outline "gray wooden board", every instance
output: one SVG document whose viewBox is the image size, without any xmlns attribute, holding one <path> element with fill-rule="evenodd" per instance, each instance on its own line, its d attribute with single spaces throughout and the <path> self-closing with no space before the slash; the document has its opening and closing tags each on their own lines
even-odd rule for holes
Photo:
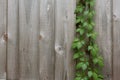
<svg viewBox="0 0 120 80">
<path fill-rule="evenodd" d="M 120 78 L 120 61 L 119 63 L 120 59 L 120 0 L 113 0 L 113 16 L 112 14 L 113 18 L 113 80 L 119 80 Z"/>
<path fill-rule="evenodd" d="M 39 59 L 39 25 L 40 27 L 39 22 L 40 22 L 39 19 L 39 0 L 19 0 L 19 74 L 20 80 L 39 80 L 39 67 L 38 65 L 39 61 L 38 57 Z"/>
<path fill-rule="evenodd" d="M 54 37 L 55 33 L 54 29 L 55 31 L 54 20 L 54 12 L 55 14 L 54 7 L 54 0 L 40 0 L 40 34 L 39 38 L 40 36 L 39 45 L 40 49 L 39 53 L 40 51 L 39 62 L 40 60 L 39 67 L 40 80 L 54 80 L 55 70 L 54 72 L 55 64 L 54 66 L 55 60 L 54 61 L 55 56 L 54 45 L 54 39 L 55 41 Z"/>
<path fill-rule="evenodd" d="M 18 72 L 19 74 L 18 65 L 19 65 L 18 60 L 18 56 L 19 58 L 18 53 L 18 40 L 19 42 L 18 35 L 18 26 L 19 28 L 18 23 L 18 18 L 19 20 L 18 15 L 18 9 L 19 11 L 18 6 L 18 0 L 8 0 L 8 30 L 7 28 L 8 33 L 6 34 L 8 34 L 8 38 L 7 51 L 7 79 L 10 80 L 14 80 L 18 79 Z"/>
<path fill-rule="evenodd" d="M 65 15 L 65 7 L 66 3 L 65 5 L 65 0 L 56 0 L 55 7 L 55 57 L 56 55 L 55 60 L 55 80 L 65 80 L 65 63 L 66 65 L 65 61 L 66 63 L 65 54 L 66 54 L 65 51 L 65 26 L 66 28 L 65 23 L 66 25 L 65 20 L 66 16 Z"/>
<path fill-rule="evenodd" d="M 7 3 L 7 0 L 0 0 L 0 79 L 6 79 L 6 42 L 7 44 L 6 36 L 7 38 L 6 33 L 7 33 L 6 30 L 7 26 L 6 28 L 7 24 L 6 26 L 6 21 L 7 15 L 6 17 L 7 5 L 6 7 Z"/>
<path fill-rule="evenodd" d="M 65 54 L 66 54 L 65 57 L 65 63 L 66 67 L 65 68 L 66 72 L 65 76 L 66 74 L 65 80 L 74 80 L 75 72 L 75 66 L 74 68 L 75 63 L 73 59 L 73 51 L 71 47 L 72 45 L 73 40 L 75 35 L 74 36 L 75 30 L 75 14 L 74 13 L 76 4 L 76 0 L 65 0 L 65 21 L 64 26 L 65 24 L 64 30 L 65 28 L 64 32 L 65 30 L 65 51 L 66 49 Z"/>
<path fill-rule="evenodd" d="M 96 0 L 96 4 L 95 8 L 96 12 L 95 20 L 96 24 L 95 28 L 97 33 L 98 33 L 97 42 L 99 46 L 100 50 L 100 54 L 102 54 L 104 58 L 104 63 L 105 65 L 103 71 L 105 78 L 104 80 L 112 80 L 112 24 L 111 20 L 112 22 L 112 16 L 111 18 L 112 12 L 112 7 L 111 3 L 112 5 L 112 0 Z"/>
</svg>

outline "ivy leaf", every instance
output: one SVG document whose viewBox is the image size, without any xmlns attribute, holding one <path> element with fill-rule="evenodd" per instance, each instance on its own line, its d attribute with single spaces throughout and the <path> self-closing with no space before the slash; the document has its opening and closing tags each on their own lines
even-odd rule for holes
<svg viewBox="0 0 120 80">
<path fill-rule="evenodd" d="M 87 65 L 85 64 L 83 64 L 82 67 L 83 70 L 86 70 L 87 69 Z"/>
<path fill-rule="evenodd" d="M 93 76 L 94 80 L 98 80 L 98 76 L 94 71 Z"/>
<path fill-rule="evenodd" d="M 77 78 L 78 77 L 82 76 L 81 75 L 79 71 L 77 72 L 76 73 Z"/>
<path fill-rule="evenodd" d="M 92 6 L 93 7 L 95 3 L 95 1 L 93 0 L 91 1 L 90 2 L 90 6 Z"/>
<path fill-rule="evenodd" d="M 83 30 L 85 29 L 80 28 L 75 31 L 80 33 L 80 35 L 83 35 L 85 31 Z"/>
<path fill-rule="evenodd" d="M 92 46 L 88 46 L 88 51 L 92 50 L 94 48 Z"/>
<path fill-rule="evenodd" d="M 93 63 L 96 64 L 97 64 L 99 60 L 96 58 L 94 60 L 93 58 Z"/>
<path fill-rule="evenodd" d="M 77 38 L 75 38 L 73 42 L 78 42 L 80 40 Z"/>
<path fill-rule="evenodd" d="M 72 48 L 75 49 L 77 48 L 77 42 L 73 42 L 75 43 L 72 43 Z"/>
<path fill-rule="evenodd" d="M 80 62 L 76 65 L 76 69 L 80 69 L 82 67 L 83 63 L 84 62 Z"/>
<path fill-rule="evenodd" d="M 79 59 L 81 60 L 79 61 L 85 61 L 85 58 L 83 57 Z"/>
<path fill-rule="evenodd" d="M 89 13 L 89 11 L 85 11 L 84 14 L 86 17 Z"/>
<path fill-rule="evenodd" d="M 81 77 L 77 77 L 73 80 L 81 80 Z"/>
<path fill-rule="evenodd" d="M 97 33 L 95 32 L 90 32 L 92 33 L 87 33 L 87 37 L 89 37 L 95 40 L 97 35 Z"/>
<path fill-rule="evenodd" d="M 103 75 L 98 75 L 98 78 L 102 80 L 104 79 Z"/>
<path fill-rule="evenodd" d="M 77 19 L 76 20 L 76 24 L 80 23 L 81 19 L 79 18 Z"/>
<path fill-rule="evenodd" d="M 73 59 L 78 59 L 80 55 L 77 53 L 76 52 L 73 56 Z"/>
<path fill-rule="evenodd" d="M 77 43 L 77 49 L 83 48 L 82 47 L 85 43 L 85 41 L 81 41 Z"/>
<path fill-rule="evenodd" d="M 100 59 L 99 57 L 98 65 L 102 67 L 104 66 L 103 59 Z"/>
<path fill-rule="evenodd" d="M 88 77 L 90 77 L 91 78 L 93 74 L 93 72 L 92 71 L 88 71 Z"/>
<path fill-rule="evenodd" d="M 86 55 L 85 54 L 85 52 L 79 52 L 80 56 Z"/>
<path fill-rule="evenodd" d="M 87 28 L 88 30 L 92 30 L 93 28 L 93 27 L 90 23 Z"/>
<path fill-rule="evenodd" d="M 89 23 L 85 22 L 83 23 L 83 27 L 85 27 L 89 25 L 87 24 Z"/>
</svg>

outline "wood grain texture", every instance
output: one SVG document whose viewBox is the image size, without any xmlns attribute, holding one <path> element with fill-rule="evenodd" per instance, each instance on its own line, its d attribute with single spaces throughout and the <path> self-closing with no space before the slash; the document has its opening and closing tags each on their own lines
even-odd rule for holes
<svg viewBox="0 0 120 80">
<path fill-rule="evenodd" d="M 112 80 L 112 16 L 111 18 L 112 12 L 112 0 L 96 0 L 96 7 L 95 5 L 96 13 L 95 20 L 96 24 L 95 29 L 96 27 L 96 32 L 98 33 L 97 42 L 99 46 L 100 50 L 100 54 L 102 54 L 104 58 L 104 63 L 105 65 L 103 71 L 105 78 L 104 80 Z"/>
<path fill-rule="evenodd" d="M 7 29 L 6 24 L 6 20 L 7 16 L 6 18 L 7 4 L 7 0 L 0 0 L 0 79 L 6 79 L 6 42 L 7 44 L 6 37 L 6 27 Z"/>
<path fill-rule="evenodd" d="M 120 74 L 119 76 L 120 72 L 120 61 L 119 63 L 120 59 L 120 7 L 119 9 L 120 5 L 120 0 L 113 0 L 113 80 L 117 80 L 120 79 Z"/>
<path fill-rule="evenodd" d="M 65 26 L 66 28 L 65 23 L 66 25 L 65 18 L 66 18 L 65 13 L 65 0 L 56 0 L 55 7 L 55 80 L 65 80 L 65 72 L 66 74 L 65 69 L 66 60 L 65 57 Z"/>
<path fill-rule="evenodd" d="M 55 71 L 54 70 L 55 66 L 54 68 L 55 65 L 53 64 L 55 63 L 54 59 L 55 55 L 54 46 L 54 34 L 55 36 L 54 32 L 55 34 L 54 29 L 54 0 L 40 0 L 40 39 L 39 43 L 40 49 L 40 53 L 39 60 L 40 58 L 39 62 L 40 61 L 39 65 L 40 69 L 39 72 L 40 80 L 54 80 Z"/>
<path fill-rule="evenodd" d="M 38 57 L 39 53 L 39 25 L 40 27 L 39 22 L 40 22 L 39 19 L 39 0 L 19 0 L 19 69 L 20 69 L 19 71 L 19 75 L 20 79 L 18 80 L 39 80 L 39 69 L 38 71 L 39 66 L 38 65 L 39 61 Z"/>
<path fill-rule="evenodd" d="M 8 34 L 8 38 L 7 51 L 7 79 L 10 80 L 17 80 L 18 78 L 19 69 L 18 71 L 19 68 L 18 65 L 19 65 L 18 60 L 19 57 L 18 52 L 18 40 L 19 42 L 18 37 L 18 26 L 19 28 L 18 23 L 18 18 L 19 20 L 18 15 L 18 0 L 8 0 L 8 30 L 7 28 L 8 33 L 6 34 Z"/>
<path fill-rule="evenodd" d="M 65 76 L 65 80 L 74 80 L 75 73 L 75 69 L 74 64 L 75 63 L 73 59 L 73 52 L 72 48 L 71 48 L 74 37 L 75 29 L 75 14 L 74 13 L 76 5 L 76 0 L 65 0 L 65 10 L 66 8 L 65 13 L 65 25 L 64 23 L 65 26 L 64 27 L 65 31 L 64 29 L 65 33 L 65 54 L 66 52 L 65 59 L 66 59 L 65 62 L 65 72 L 66 70 Z"/>
</svg>

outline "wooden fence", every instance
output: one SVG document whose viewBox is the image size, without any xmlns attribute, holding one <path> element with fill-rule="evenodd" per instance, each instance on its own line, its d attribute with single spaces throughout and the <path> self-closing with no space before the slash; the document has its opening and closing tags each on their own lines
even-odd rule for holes
<svg viewBox="0 0 120 80">
<path fill-rule="evenodd" d="M 75 73 L 74 65 L 75 63 L 72 58 L 73 52 L 71 48 L 71 45 L 74 38 L 75 24 L 75 17 L 74 12 L 75 8 L 76 0 L 0 0 L 0 80 L 74 80 L 74 71 Z M 96 14 L 95 18 L 96 26 L 96 30 L 98 33 L 98 38 L 97 43 L 99 44 L 100 50 L 100 54 L 102 54 L 104 58 L 105 64 L 105 66 L 103 70 L 105 78 L 104 80 L 119 80 L 120 78 L 120 61 L 119 63 L 120 57 L 120 7 L 120 0 L 96 0 L 96 8 L 95 6 Z"/>
</svg>

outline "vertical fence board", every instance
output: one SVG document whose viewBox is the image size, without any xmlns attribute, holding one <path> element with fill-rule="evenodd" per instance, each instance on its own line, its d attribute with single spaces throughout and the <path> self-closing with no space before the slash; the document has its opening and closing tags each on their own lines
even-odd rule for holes
<svg viewBox="0 0 120 80">
<path fill-rule="evenodd" d="M 66 61 L 65 59 L 66 64 L 65 62 L 66 68 L 65 66 L 66 74 L 66 78 L 65 76 L 66 79 L 64 80 L 74 80 L 75 72 L 74 74 L 75 70 L 74 66 L 73 53 L 72 48 L 71 48 L 74 37 L 75 25 L 75 16 L 74 12 L 75 10 L 76 0 L 66 0 L 65 9 L 66 9 L 65 14 L 65 22 L 66 20 L 64 28 L 65 30 L 65 48 L 66 52 L 65 50 L 66 56 L 65 57 Z"/>
<path fill-rule="evenodd" d="M 38 38 L 39 34 L 39 0 L 19 0 L 19 56 L 20 60 L 19 62 L 20 68 L 19 72 L 20 76 L 20 80 L 39 80 L 39 72 L 38 68 L 40 67 L 38 65 L 39 61 L 38 63 L 39 58 L 38 60 L 39 50 L 39 36 Z"/>
<path fill-rule="evenodd" d="M 119 76 L 120 72 L 120 61 L 119 63 L 120 59 L 120 7 L 119 9 L 120 5 L 120 0 L 113 0 L 113 80 L 117 80 L 120 79 L 120 74 Z"/>
<path fill-rule="evenodd" d="M 7 0 L 0 0 L 0 79 L 5 79 L 6 77 L 6 18 L 7 4 Z"/>
<path fill-rule="evenodd" d="M 54 80 L 54 71 L 55 73 L 54 68 L 54 59 L 55 55 L 54 52 L 55 54 L 54 47 L 54 32 L 55 34 L 54 29 L 54 0 L 40 0 L 40 42 L 39 40 L 40 44 L 40 57 L 39 55 L 40 63 L 40 71 L 39 69 L 40 74 L 39 77 L 40 75 L 40 80 Z"/>
<path fill-rule="evenodd" d="M 8 38 L 7 53 L 7 79 L 10 80 L 14 80 L 18 79 L 18 71 L 19 73 L 18 68 L 18 56 L 19 58 L 18 53 L 18 1 L 16 0 L 8 0 Z"/>
<path fill-rule="evenodd" d="M 65 58 L 65 29 L 64 31 L 65 23 L 65 16 L 66 18 L 65 13 L 65 0 L 56 0 L 55 7 L 55 56 L 56 54 L 55 61 L 55 80 L 65 80 L 65 61 L 66 63 Z"/>
<path fill-rule="evenodd" d="M 96 10 L 96 14 L 95 18 L 96 17 L 95 19 L 96 23 L 96 27 L 95 27 L 97 32 L 98 32 L 97 42 L 99 45 L 100 50 L 100 54 L 102 54 L 104 58 L 104 63 L 105 65 L 103 71 L 105 78 L 104 80 L 112 80 L 112 36 L 111 38 L 112 34 L 111 31 L 112 33 L 111 27 L 112 29 L 112 22 L 111 24 L 112 19 L 111 18 L 112 11 L 112 7 L 111 3 L 112 5 L 112 0 L 96 0 L 96 4 L 95 8 Z"/>
</svg>

